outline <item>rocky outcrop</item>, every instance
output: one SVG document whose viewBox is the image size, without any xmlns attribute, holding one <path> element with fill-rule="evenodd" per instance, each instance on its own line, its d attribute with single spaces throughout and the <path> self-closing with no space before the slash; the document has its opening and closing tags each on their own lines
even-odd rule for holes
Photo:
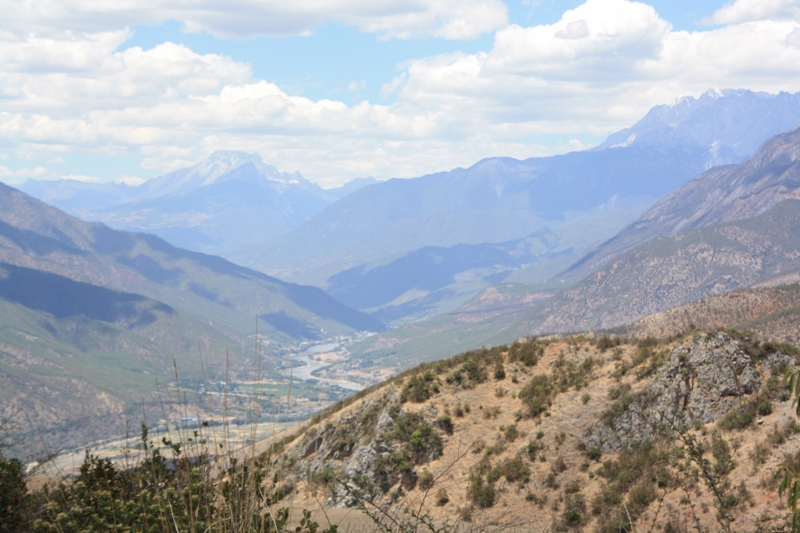
<svg viewBox="0 0 800 533">
<path fill-rule="evenodd" d="M 429 430 L 438 433 L 432 426 L 438 412 L 430 406 L 417 412 L 411 407 L 404 407 L 399 393 L 393 386 L 363 400 L 353 409 L 348 409 L 304 433 L 303 437 L 290 448 L 288 463 L 303 466 L 288 472 L 284 481 L 295 486 L 300 480 L 323 481 L 328 484 L 326 507 L 353 507 L 359 503 L 353 494 L 371 501 L 400 485 L 407 489 L 416 485 L 417 474 L 415 466 L 430 461 L 441 452 L 434 447 L 424 448 L 415 453 L 408 453 L 410 445 L 397 430 L 398 419 L 408 427 L 410 416 L 415 427 L 427 426 Z"/>
<path fill-rule="evenodd" d="M 779 353 L 773 353 L 756 362 L 739 341 L 724 333 L 712 335 L 702 334 L 696 338 L 673 349 L 654 381 L 638 390 L 624 393 L 605 414 L 603 422 L 587 431 L 585 438 L 593 446 L 612 452 L 634 443 L 651 439 L 674 426 L 693 426 L 695 422 L 708 423 L 718 419 L 745 398 L 759 391 L 764 380 L 762 374 L 794 363 L 792 357 Z"/>
</svg>

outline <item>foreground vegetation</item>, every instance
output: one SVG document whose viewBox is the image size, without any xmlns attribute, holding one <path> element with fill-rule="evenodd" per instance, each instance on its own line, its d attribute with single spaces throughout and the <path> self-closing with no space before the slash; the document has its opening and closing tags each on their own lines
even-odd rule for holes
<svg viewBox="0 0 800 533">
<path fill-rule="evenodd" d="M 349 506 L 361 507 L 373 521 L 372 529 L 389 532 L 477 530 L 530 527 L 533 522 L 503 519 L 503 507 L 520 496 L 526 509 L 514 508 L 525 517 L 549 517 L 539 531 L 592 529 L 600 532 L 741 530 L 741 517 L 748 516 L 746 531 L 800 531 L 794 510 L 799 496 L 800 452 L 784 456 L 760 497 L 741 477 L 742 467 L 755 474 L 800 431 L 796 421 L 778 424 L 752 446 L 743 442 L 753 427 L 800 390 L 796 377 L 787 391 L 776 371 L 764 375 L 763 385 L 712 424 L 683 425 L 676 420 L 651 439 L 630 442 L 617 451 L 595 444 L 582 431 L 569 436 L 552 422 L 565 409 L 591 413 L 597 424 L 612 428 L 642 401 L 641 385 L 656 376 L 669 357 L 670 346 L 697 335 L 692 333 L 682 339 L 628 341 L 620 338 L 531 340 L 489 350 L 483 349 L 407 371 L 374 390 L 364 391 L 330 408 L 259 453 L 255 447 L 235 453 L 224 439 L 217 441 L 206 425 L 155 438 L 143 425 L 136 453 L 130 452 L 120 464 L 87 453 L 76 477 L 34 487 L 19 461 L 0 458 L 0 532 L 154 531 L 205 531 L 333 533 L 338 525 L 328 522 L 321 527 L 306 510 L 300 516 L 297 495 L 309 493 L 323 509 L 347 498 Z M 334 464 L 344 464 L 391 419 L 382 441 L 388 451 L 354 477 Z M 727 332 L 755 362 L 780 354 L 799 355 L 791 346 L 761 343 L 742 333 Z M 752 510 L 758 497 L 773 498 L 772 512 L 755 516 Z M 454 453 L 447 445 L 462 440 L 470 428 L 482 435 Z M 446 480 L 456 469 L 467 473 L 460 486 Z M 496 510 L 502 518 L 482 521 L 481 515 Z M 316 452 L 332 459 L 310 464 Z M 786 506 L 774 494 L 779 488 Z M 384 399 L 396 390 L 395 401 Z"/>
</svg>

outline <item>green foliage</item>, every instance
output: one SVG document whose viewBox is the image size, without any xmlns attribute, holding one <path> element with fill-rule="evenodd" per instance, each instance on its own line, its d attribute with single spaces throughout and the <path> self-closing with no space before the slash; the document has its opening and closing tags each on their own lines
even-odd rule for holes
<svg viewBox="0 0 800 533">
<path fill-rule="evenodd" d="M 404 474 L 413 471 L 413 463 L 410 457 L 408 449 L 401 449 L 392 453 L 389 458 L 389 463 L 394 470 L 402 474 Z"/>
<path fill-rule="evenodd" d="M 402 442 L 407 443 L 406 449 L 415 463 L 420 464 L 428 460 L 434 459 L 442 454 L 443 446 L 440 434 L 418 413 L 405 413 L 398 417 L 396 421 L 395 434 L 396 438 Z"/>
<path fill-rule="evenodd" d="M 526 406 L 531 417 L 536 417 L 548 410 L 552 402 L 553 388 L 547 376 L 543 375 L 539 375 L 533 377 L 528 384 L 525 385 L 518 394 L 518 398 L 521 399 Z"/>
<path fill-rule="evenodd" d="M 467 376 L 467 379 L 474 384 L 479 384 L 485 382 L 488 376 L 488 375 L 485 369 L 478 360 L 471 358 L 463 365 L 463 370 Z"/>
<path fill-rule="evenodd" d="M 800 500 L 800 452 L 793 457 L 789 456 L 784 461 L 779 467 L 775 474 L 775 479 L 779 485 L 778 493 L 781 498 L 785 496 L 787 500 L 787 503 L 792 512 L 792 529 L 795 533 L 800 531 L 800 509 L 798 509 L 798 500 Z M 796 370 L 786 369 L 784 380 L 784 385 L 790 392 L 793 399 L 793 406 L 796 406 L 796 415 L 800 417 L 800 373 Z"/>
<path fill-rule="evenodd" d="M 567 360 L 562 353 L 554 363 L 554 371 L 551 379 L 554 384 L 562 393 L 573 387 L 579 390 L 587 385 L 593 369 L 601 362 L 589 356 L 579 364 Z"/>
<path fill-rule="evenodd" d="M 503 363 L 500 361 L 498 361 L 495 366 L 494 371 L 494 379 L 497 380 L 504 380 L 506 376 L 505 369 Z"/>
<path fill-rule="evenodd" d="M 234 521 L 245 531 L 269 530 L 268 523 L 276 524 L 265 506 L 271 502 L 256 499 L 254 487 L 260 486 L 263 480 L 263 472 L 259 465 L 238 465 L 233 458 L 224 472 L 225 481 L 217 486 L 212 482 L 211 473 L 212 468 L 208 456 L 201 454 L 190 461 L 186 458 L 181 445 L 164 438 L 164 444 L 172 451 L 174 468 L 167 468 L 166 458 L 148 440 L 147 429 L 143 428 L 141 443 L 145 453 L 145 459 L 134 468 L 120 472 L 110 461 L 87 454 L 74 483 L 61 485 L 47 495 L 47 502 L 34 526 L 35 533 L 98 531 L 130 532 L 139 531 L 204 531 L 223 521 Z"/>
<path fill-rule="evenodd" d="M 4 533 L 25 533 L 30 531 L 29 507 L 31 502 L 29 498 L 22 463 L 16 459 L 7 459 L 0 454 L 0 530 Z"/>
<path fill-rule="evenodd" d="M 454 425 L 452 419 L 449 415 L 445 414 L 438 418 L 435 423 L 436 427 L 437 427 L 449 435 L 452 435 L 454 431 Z"/>
<path fill-rule="evenodd" d="M 544 449 L 543 445 L 537 441 L 530 441 L 527 447 L 526 451 L 531 461 L 536 461 L 540 451 Z"/>
<path fill-rule="evenodd" d="M 482 477 L 478 476 L 475 476 L 471 478 L 468 490 L 468 496 L 471 501 L 480 508 L 485 509 L 493 506 L 495 502 L 495 489 L 493 485 L 484 481 Z"/>
<path fill-rule="evenodd" d="M 409 401 L 413 403 L 420 403 L 426 401 L 435 393 L 439 393 L 439 383 L 430 370 L 421 374 L 417 374 L 409 378 L 403 389 L 401 400 L 403 402 Z"/>
<path fill-rule="evenodd" d="M 770 341 L 760 342 L 754 333 L 749 331 L 742 332 L 733 328 L 731 328 L 724 331 L 729 335 L 738 341 L 754 361 L 760 361 L 775 353 L 781 353 L 792 356 L 797 360 L 800 358 L 800 349 L 790 344 Z"/>
<path fill-rule="evenodd" d="M 616 347 L 622 344 L 622 340 L 619 338 L 610 339 L 609 337 L 605 336 L 597 340 L 596 345 L 599 350 L 603 353 L 609 349 Z"/>
<path fill-rule="evenodd" d="M 519 431 L 516 424 L 512 424 L 506 427 L 505 426 L 503 433 L 504 433 L 504 437 L 507 442 L 512 442 L 517 439 L 519 435 Z"/>
<path fill-rule="evenodd" d="M 487 482 L 493 483 L 501 477 L 505 477 L 508 482 L 519 482 L 526 483 L 530 478 L 530 470 L 519 455 L 505 460 L 490 470 L 487 474 Z"/>
<path fill-rule="evenodd" d="M 667 488 L 672 482 L 672 477 L 669 473 L 669 453 L 649 440 L 637 447 L 624 449 L 615 460 L 605 461 L 598 473 L 604 480 L 604 484 L 592 502 L 592 513 L 598 516 L 598 531 L 612 533 L 610 532 L 628 531 L 628 512 L 634 521 L 649 505 L 656 498 L 657 488 Z M 620 525 L 624 525 L 624 529 L 620 529 Z"/>
<path fill-rule="evenodd" d="M 520 362 L 528 367 L 535 366 L 543 355 L 545 344 L 537 339 L 534 338 L 526 342 L 515 342 L 510 345 L 509 350 L 509 362 Z"/>
<path fill-rule="evenodd" d="M 740 402 L 720 419 L 717 426 L 725 430 L 740 430 L 749 427 L 758 416 L 766 416 L 772 412 L 772 405 L 771 400 L 778 396 L 780 392 L 778 377 L 772 376 L 758 393 L 753 395 L 749 398 Z"/>
<path fill-rule="evenodd" d="M 630 385 L 625 384 L 618 388 L 615 388 L 610 391 L 609 398 L 615 401 L 611 406 L 601 413 L 601 418 L 606 425 L 613 427 L 619 417 L 623 415 L 634 405 L 638 403 L 647 403 L 647 393 L 636 393 L 632 392 Z"/>
</svg>

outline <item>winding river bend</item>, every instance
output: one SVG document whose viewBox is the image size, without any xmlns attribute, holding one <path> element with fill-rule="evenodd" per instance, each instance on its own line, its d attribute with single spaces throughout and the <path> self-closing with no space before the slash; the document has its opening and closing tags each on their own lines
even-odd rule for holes
<svg viewBox="0 0 800 533">
<path fill-rule="evenodd" d="M 303 366 L 294 366 L 292 373 L 293 378 L 304 380 L 314 379 L 315 380 L 337 386 L 341 388 L 353 391 L 362 391 L 365 386 L 351 381 L 322 378 L 314 375 L 315 372 L 331 365 L 333 362 L 326 362 L 318 361 L 312 358 L 315 355 L 330 352 L 335 352 L 341 346 L 337 343 L 312 346 L 295 356 L 291 357 L 291 361 L 296 365 L 299 364 Z M 285 371 L 288 378 L 289 371 Z"/>
</svg>

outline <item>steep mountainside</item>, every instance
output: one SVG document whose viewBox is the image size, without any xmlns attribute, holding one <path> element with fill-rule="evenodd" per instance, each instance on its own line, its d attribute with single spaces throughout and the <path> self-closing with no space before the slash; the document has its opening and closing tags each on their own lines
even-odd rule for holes
<svg viewBox="0 0 800 533">
<path fill-rule="evenodd" d="M 468 354 L 413 369 L 314 418 L 307 424 L 263 445 L 272 468 L 278 471 L 267 491 L 280 500 L 277 505 L 313 509 L 318 520 L 340 508 L 376 510 L 375 519 L 414 528 L 415 516 L 498 529 L 520 527 L 533 530 L 636 531 L 657 523 L 669 531 L 722 529 L 729 521 L 731 530 L 746 530 L 755 526 L 779 529 L 787 519 L 771 482 L 777 462 L 787 457 L 796 462 L 800 446 L 795 436 L 799 431 L 788 392 L 782 390 L 780 376 L 800 352 L 796 347 L 765 345 L 746 337 L 698 333 L 666 343 L 649 340 L 641 343 L 574 338 L 528 341 Z M 700 449 L 715 466 L 709 479 L 696 475 Z M 724 516 L 718 522 L 717 506 L 722 505 Z"/>
<path fill-rule="evenodd" d="M 387 323 L 397 319 L 406 319 L 452 311 L 467 302 L 489 283 L 500 282 L 511 275 L 534 277 L 538 274 L 538 281 L 544 281 L 573 256 L 576 248 L 588 245 L 589 236 L 585 234 L 582 242 L 566 242 L 548 227 L 522 239 L 498 244 L 457 245 L 450 247 L 424 247 L 383 265 L 364 265 L 346 270 L 329 278 L 326 291 L 347 305 L 368 312 Z M 533 272 L 537 267 L 542 273 Z M 550 266 L 543 269 L 545 262 Z"/>
<path fill-rule="evenodd" d="M 739 327 L 756 330 L 770 340 L 795 340 L 798 331 L 791 323 L 796 314 L 789 299 L 780 298 L 776 308 L 745 305 L 750 299 L 711 298 L 711 309 L 702 299 L 751 286 L 797 283 L 800 261 L 800 200 L 786 200 L 758 217 L 695 230 L 672 238 L 660 238 L 640 246 L 620 256 L 576 285 L 559 292 L 557 286 L 535 290 L 512 284 L 503 284 L 490 287 L 456 311 L 428 320 L 402 326 L 390 332 L 366 339 L 350 349 L 363 364 L 404 368 L 478 346 L 499 344 L 530 335 L 581 331 L 620 327 L 663 311 L 669 325 L 661 325 L 661 319 L 646 318 L 673 335 L 693 325 L 700 327 Z M 732 309 L 719 310 L 730 304 Z M 689 304 L 672 311 L 666 310 Z"/>
<path fill-rule="evenodd" d="M 264 163 L 258 154 L 220 151 L 193 167 L 178 170 L 133 187 L 122 184 L 96 184 L 71 181 L 26 181 L 20 188 L 31 195 L 86 220 L 97 220 L 117 229 L 154 233 L 176 246 L 223 256 L 231 250 L 288 232 L 318 213 L 332 201 L 374 181 L 368 178 L 357 180 L 339 189 L 327 191 L 306 180 L 298 173 L 283 173 Z"/>
<path fill-rule="evenodd" d="M 635 338 L 657 337 L 664 338 L 677 335 L 684 331 L 695 328 L 702 329 L 734 328 L 747 331 L 752 331 L 764 340 L 800 345 L 800 286 L 796 283 L 792 285 L 750 288 L 704 299 L 648 316 L 629 326 L 620 329 L 619 334 Z"/>
<path fill-rule="evenodd" d="M 258 315 L 273 326 L 269 332 L 277 340 L 290 340 L 296 337 L 293 327 L 302 326 L 313 336 L 358 330 L 379 330 L 383 327 L 378 321 L 343 305 L 319 289 L 286 283 L 215 257 L 175 248 L 155 236 L 114 231 L 102 225 L 83 222 L 7 186 L 0 185 L 0 260 L 7 263 L 57 274 L 75 280 L 142 295 L 161 301 L 175 308 L 234 329 L 246 335 L 251 333 L 254 316 Z"/>
<path fill-rule="evenodd" d="M 580 213 L 592 215 L 600 207 L 635 211 L 665 195 L 712 165 L 737 163 L 751 155 L 763 141 L 800 123 L 800 95 L 772 95 L 732 89 L 721 93 L 711 91 L 699 99 L 685 98 L 670 106 L 658 106 L 630 129 L 613 135 L 596 150 L 522 161 L 505 158 L 490 158 L 471 167 L 409 180 L 393 180 L 362 189 L 358 193 L 336 203 L 286 237 L 237 253 L 238 261 L 285 278 L 321 285 L 332 274 L 395 254 L 410 252 L 426 246 L 451 246 L 458 244 L 494 243 L 522 238 L 542 228 L 545 220 L 550 229 L 563 236 L 558 224 Z M 589 219 L 583 228 L 574 228 L 577 233 L 593 226 Z"/>
<path fill-rule="evenodd" d="M 576 285 L 528 313 L 511 331 L 530 334 L 573 331 L 621 326 L 662 310 L 748 286 L 782 273 L 800 268 L 800 200 L 785 200 L 756 217 L 698 229 L 673 237 L 655 239 L 620 256 Z"/>
<path fill-rule="evenodd" d="M 709 170 L 668 195 L 648 210 L 636 221 L 569 269 L 564 275 L 573 277 L 588 274 L 612 258 L 622 253 L 659 236 L 675 236 L 693 229 L 757 216 L 786 198 L 800 198 L 800 128 L 774 137 L 765 142 L 751 158 L 739 165 L 722 167 Z"/>
</svg>

